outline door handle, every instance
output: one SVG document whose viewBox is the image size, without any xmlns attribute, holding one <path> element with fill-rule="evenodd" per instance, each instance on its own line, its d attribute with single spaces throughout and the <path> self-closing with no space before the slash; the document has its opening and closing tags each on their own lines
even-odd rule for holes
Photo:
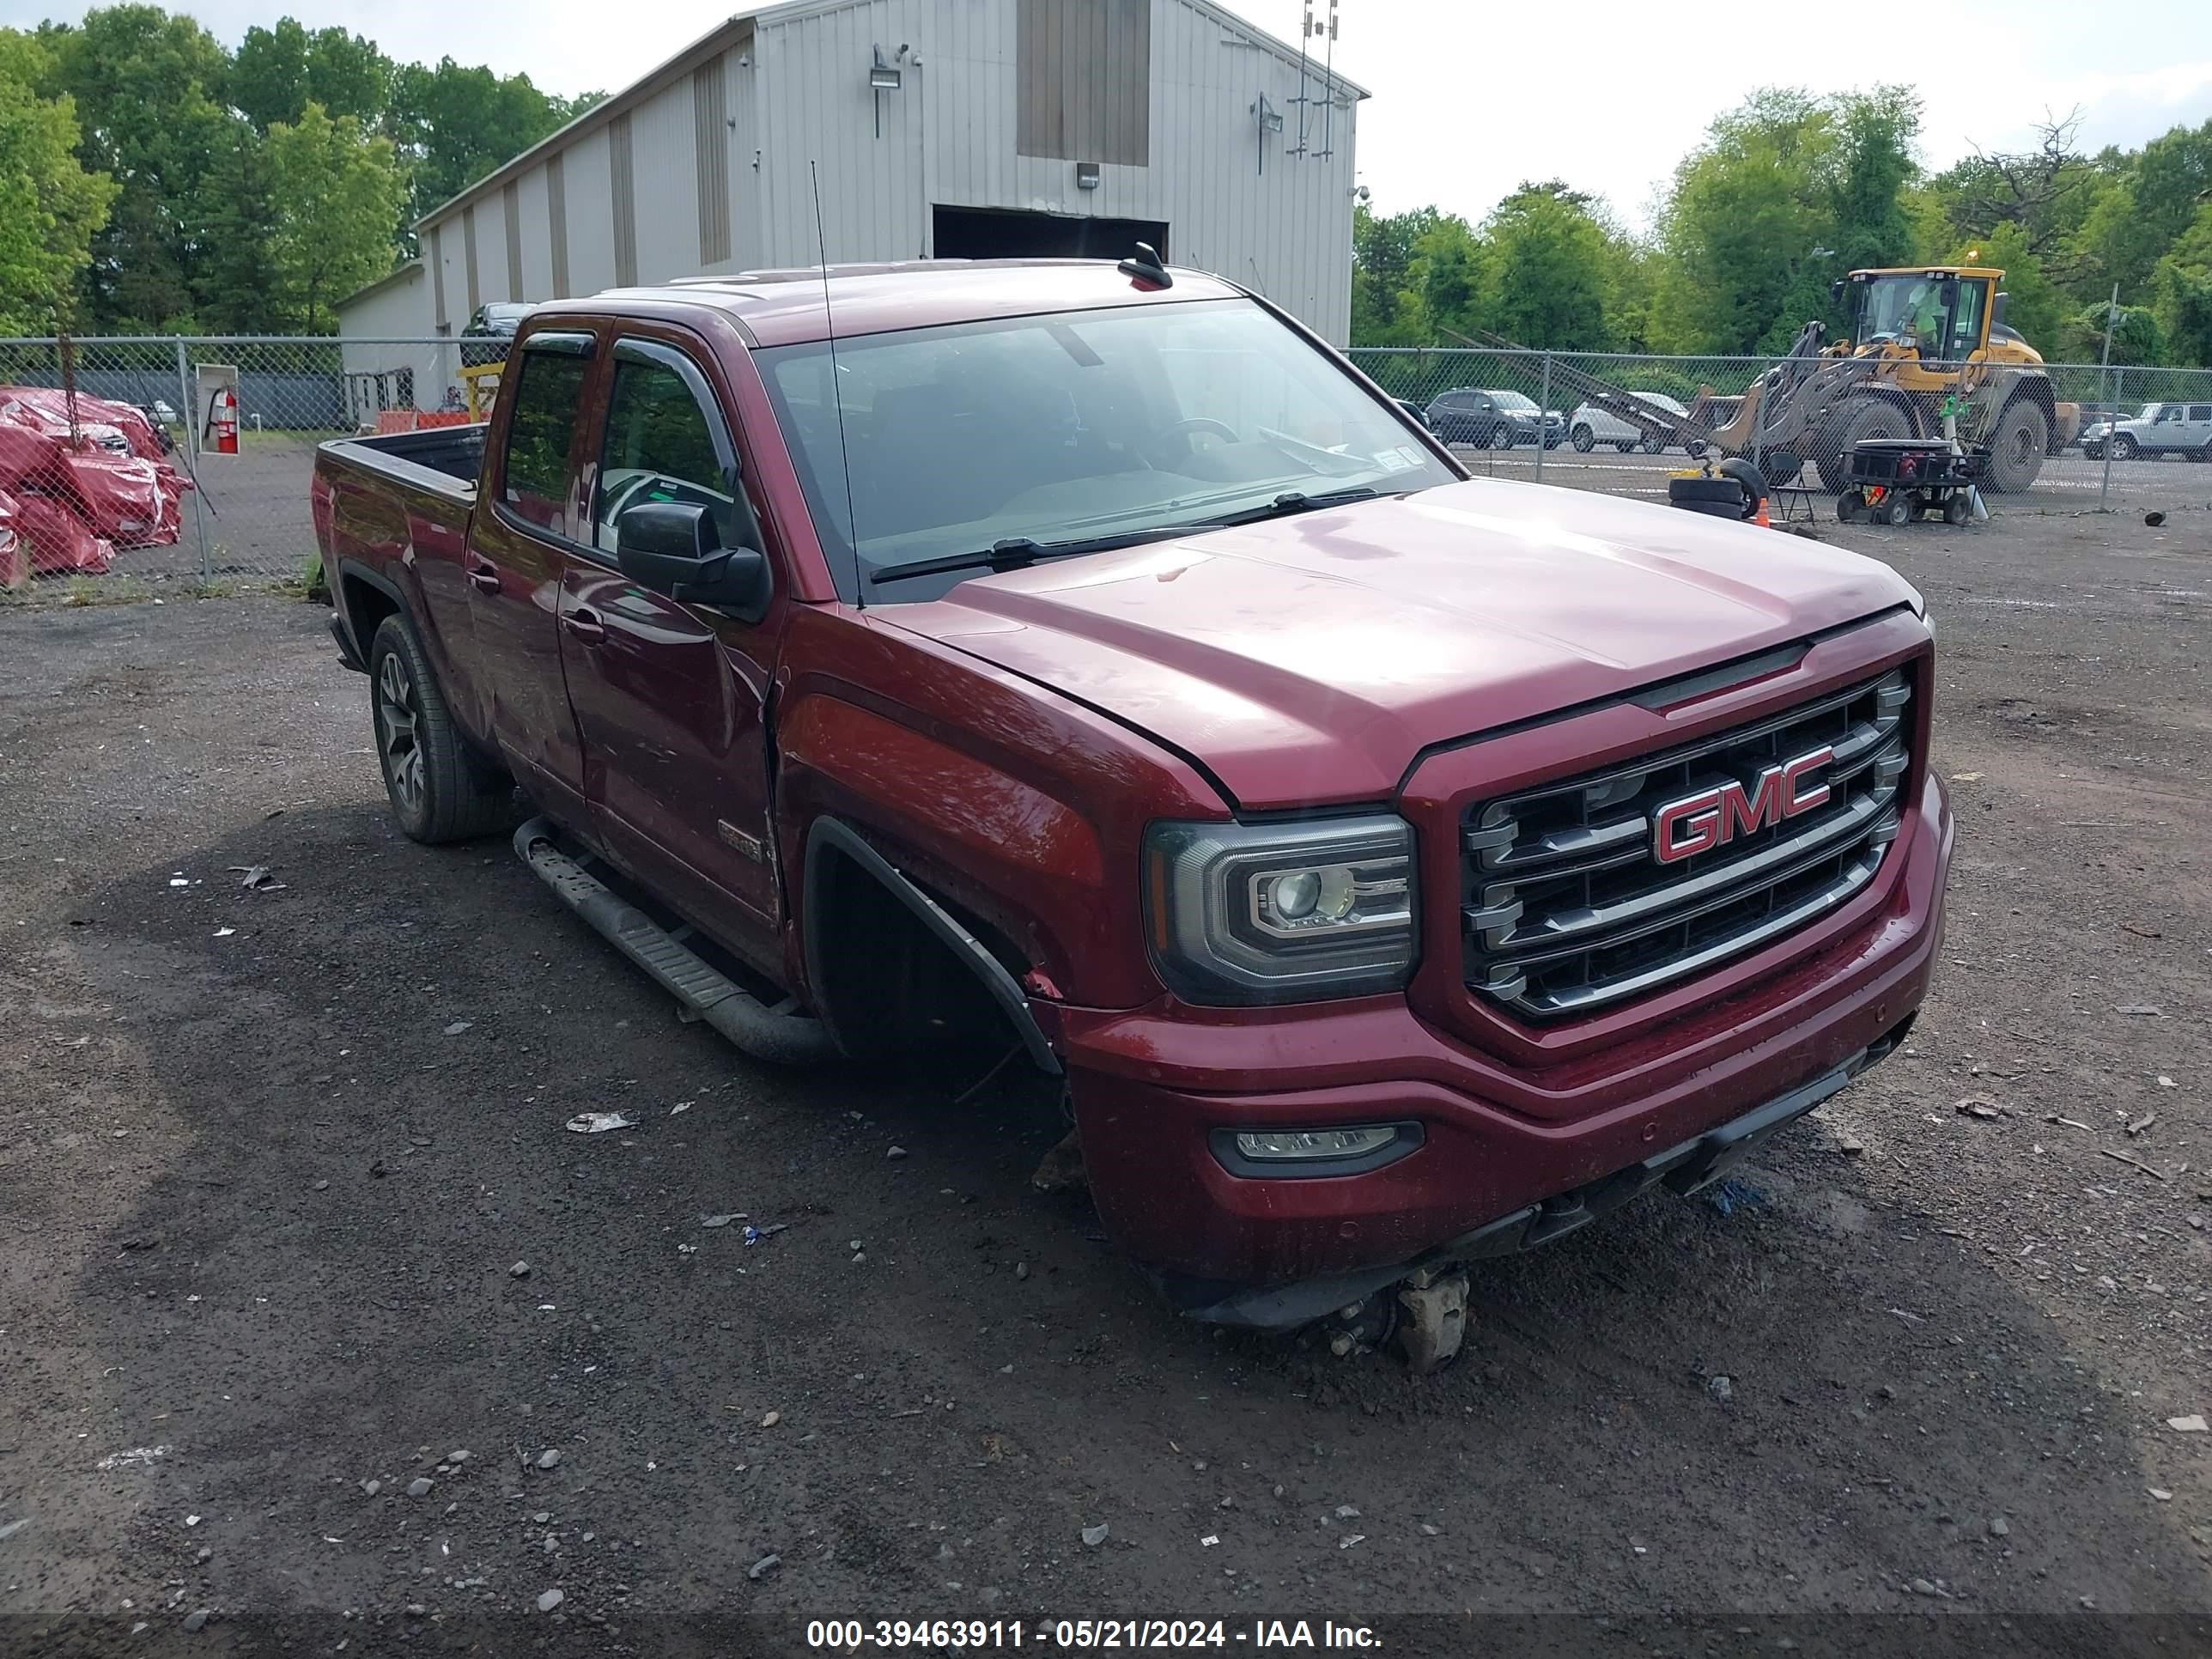
<svg viewBox="0 0 2212 1659">
<path fill-rule="evenodd" d="M 561 624 L 574 637 L 586 643 L 597 643 L 605 641 L 608 631 L 593 613 L 586 610 L 580 609 L 563 613 Z"/>
<path fill-rule="evenodd" d="M 483 592 L 495 595 L 501 590 L 498 568 L 490 562 L 478 558 L 472 558 L 467 567 L 467 578 L 471 586 Z"/>
</svg>

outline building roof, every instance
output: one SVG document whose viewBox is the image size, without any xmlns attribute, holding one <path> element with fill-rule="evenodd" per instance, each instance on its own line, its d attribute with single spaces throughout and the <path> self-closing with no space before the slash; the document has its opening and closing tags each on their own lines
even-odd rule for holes
<svg viewBox="0 0 2212 1659">
<path fill-rule="evenodd" d="M 726 314 L 742 325 L 761 346 L 823 341 L 832 316 L 839 340 L 892 331 L 1060 312 L 1239 297 L 1244 290 L 1219 276 L 1170 266 L 1174 285 L 1162 289 L 1127 276 L 1111 261 L 1079 259 L 939 260 L 860 264 L 816 267 L 753 271 L 615 289 L 594 296 L 550 302 L 532 312 L 533 320 L 564 315 L 603 315 L 610 309 L 708 308 Z"/>
<path fill-rule="evenodd" d="M 402 280 L 419 277 L 424 270 L 423 260 L 419 257 L 401 264 L 387 273 L 344 296 L 336 303 L 341 307 L 367 298 Z"/>
<path fill-rule="evenodd" d="M 544 158 L 640 105 L 710 57 L 732 48 L 761 21 L 779 21 L 871 3 L 871 0 L 780 0 L 742 9 L 688 45 L 629 87 L 614 93 L 535 144 L 425 213 L 412 228 L 421 231 L 494 192 Z M 1342 76 L 1326 74 L 1319 59 L 1307 56 L 1211 0 L 1167 0 L 1190 7 L 1292 67 L 1301 64 L 1327 88 L 1333 80 L 1336 91 L 1358 100 L 1371 96 L 1368 90 Z"/>
</svg>

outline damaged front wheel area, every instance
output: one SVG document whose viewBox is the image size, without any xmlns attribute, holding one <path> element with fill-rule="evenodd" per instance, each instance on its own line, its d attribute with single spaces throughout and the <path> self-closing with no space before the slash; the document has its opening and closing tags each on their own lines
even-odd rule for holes
<svg viewBox="0 0 2212 1659">
<path fill-rule="evenodd" d="M 1447 1367 L 1459 1353 L 1467 1334 L 1469 1277 L 1463 1269 L 1425 1267 L 1407 1279 L 1334 1310 L 1312 1328 L 1336 1358 L 1346 1358 L 1384 1348 L 1395 1352 L 1413 1376 L 1429 1376 Z"/>
</svg>

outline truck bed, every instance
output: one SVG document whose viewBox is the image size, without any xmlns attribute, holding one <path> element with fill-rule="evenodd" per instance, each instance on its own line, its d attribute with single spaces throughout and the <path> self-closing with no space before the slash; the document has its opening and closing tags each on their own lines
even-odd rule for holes
<svg viewBox="0 0 2212 1659">
<path fill-rule="evenodd" d="M 486 426 L 481 423 L 326 441 L 319 448 L 325 459 L 349 469 L 365 471 L 448 496 L 472 501 L 482 464 Z"/>
</svg>

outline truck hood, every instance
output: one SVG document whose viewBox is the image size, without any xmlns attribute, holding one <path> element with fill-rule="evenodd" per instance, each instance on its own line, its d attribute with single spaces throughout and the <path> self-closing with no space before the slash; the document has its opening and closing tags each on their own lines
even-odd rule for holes
<svg viewBox="0 0 2212 1659">
<path fill-rule="evenodd" d="M 1549 487 L 1480 480 L 963 581 L 939 599 L 870 613 L 1073 697 L 1184 752 L 1246 808 L 1387 799 L 1423 747 L 1666 680 L 1917 599 L 1905 580 L 1875 560 L 1706 515 Z"/>
</svg>

